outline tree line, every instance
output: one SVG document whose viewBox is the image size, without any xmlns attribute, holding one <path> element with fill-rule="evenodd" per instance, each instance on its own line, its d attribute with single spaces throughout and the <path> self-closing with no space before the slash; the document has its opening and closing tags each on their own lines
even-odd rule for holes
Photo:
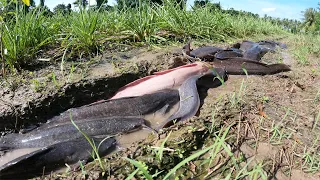
<svg viewBox="0 0 320 180">
<path fill-rule="evenodd" d="M 0 3 L 1 8 L 0 12 L 2 15 L 2 17 L 6 17 L 10 19 L 10 12 L 15 11 L 17 7 L 23 8 L 26 13 L 32 10 L 41 8 L 45 13 L 43 14 L 50 16 L 57 14 L 69 14 L 73 11 L 72 6 L 81 8 L 85 8 L 95 10 L 99 9 L 100 10 L 107 11 L 113 9 L 133 8 L 137 7 L 142 3 L 147 3 L 151 5 L 162 5 L 164 2 L 164 0 L 116 0 L 117 5 L 113 6 L 108 5 L 108 0 L 96 0 L 95 5 L 89 5 L 88 0 L 76 0 L 71 4 L 59 4 L 51 11 L 45 4 L 45 0 L 40 0 L 39 5 L 35 5 L 34 0 L 30 0 L 30 5 L 29 7 L 24 4 L 20 1 L 6 0 L 2 0 Z M 222 9 L 220 2 L 216 3 L 213 3 L 209 0 L 195 0 L 191 10 L 193 10 L 206 7 L 213 11 L 219 11 L 235 16 L 251 16 L 255 18 L 262 18 L 273 23 L 274 24 L 282 26 L 282 28 L 293 33 L 299 33 L 303 32 L 310 33 L 315 33 L 319 34 L 320 30 L 320 3 L 318 3 L 318 7 L 314 8 L 309 8 L 301 12 L 303 16 L 302 21 L 294 19 L 283 18 L 283 19 L 271 17 L 266 15 L 263 17 L 259 17 L 259 15 L 251 12 L 242 11 L 236 10 L 232 8 L 226 10 Z M 177 4 L 182 10 L 186 5 L 186 0 L 170 0 Z M 4 13 L 8 16 L 3 16 Z"/>
</svg>

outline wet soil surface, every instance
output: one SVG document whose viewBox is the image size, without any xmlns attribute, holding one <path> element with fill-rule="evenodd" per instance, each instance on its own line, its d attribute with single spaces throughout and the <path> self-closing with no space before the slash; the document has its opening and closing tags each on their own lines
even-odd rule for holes
<svg viewBox="0 0 320 180">
<path fill-rule="evenodd" d="M 121 87 L 128 83 L 157 71 L 168 69 L 179 65 L 179 62 L 175 63 L 175 60 L 179 61 L 179 57 L 175 58 L 181 51 L 176 48 L 171 48 L 170 53 L 162 52 L 150 52 L 144 49 L 135 49 L 128 52 L 126 54 L 122 52 L 105 55 L 100 56 L 92 60 L 83 60 L 76 62 L 55 63 L 37 71 L 25 71 L 20 74 L 7 77 L 1 81 L 0 98 L 0 130 L 18 130 L 24 127 L 25 128 L 36 123 L 44 122 L 48 119 L 70 108 L 85 105 L 103 99 L 107 99 Z"/>
<path fill-rule="evenodd" d="M 320 179 L 320 145 L 319 141 L 320 133 L 319 115 L 320 111 L 320 75 L 319 68 L 315 72 L 312 65 L 299 65 L 291 54 L 290 42 L 282 41 L 287 44 L 289 49 L 274 53 L 268 53 L 263 57 L 263 61 L 268 64 L 282 62 L 291 66 L 292 71 L 274 75 L 258 76 L 229 76 L 227 81 L 221 86 L 214 88 L 208 88 L 201 82 L 198 88 L 202 104 L 198 115 L 184 122 L 180 122 L 155 134 L 151 133 L 147 139 L 143 139 L 103 158 L 106 171 L 102 171 L 98 161 L 87 164 L 83 170 L 55 173 L 37 178 L 54 179 L 124 179 L 137 169 L 125 157 L 139 161 L 151 175 L 159 173 L 155 179 L 161 179 L 178 164 L 190 156 L 224 139 L 224 145 L 194 158 L 180 167 L 173 175 L 182 179 L 194 178 L 199 179 L 226 178 L 229 174 L 235 177 L 243 167 L 246 172 L 258 168 L 261 162 L 264 176 L 270 179 Z M 9 130 L 19 131 L 22 127 L 26 128 L 30 124 L 39 123 L 70 108 L 79 106 L 110 97 L 118 88 L 136 79 L 154 72 L 178 66 L 184 60 L 181 56 L 179 47 L 151 51 L 134 49 L 129 52 L 103 56 L 97 59 L 73 64 L 69 62 L 65 62 L 63 73 L 59 64 L 54 64 L 44 69 L 32 72 L 25 72 L 19 76 L 11 77 L 2 82 L 0 108 L 0 128 L 3 133 Z M 159 147 L 165 141 L 162 157 L 159 155 Z M 137 173 L 134 178 L 142 179 L 143 173 Z M 222 134 L 228 132 L 224 138 Z M 250 174 L 243 177 L 250 178 Z M 262 175 L 256 175 L 262 179 Z"/>
</svg>

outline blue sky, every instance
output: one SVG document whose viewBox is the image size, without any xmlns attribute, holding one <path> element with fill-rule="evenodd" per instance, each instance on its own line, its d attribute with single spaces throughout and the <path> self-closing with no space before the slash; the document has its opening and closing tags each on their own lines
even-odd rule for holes
<svg viewBox="0 0 320 180">
<path fill-rule="evenodd" d="M 294 19 L 301 20 L 302 18 L 302 14 L 301 12 L 310 7 L 317 7 L 317 5 L 320 0 L 220 0 L 223 9 L 233 8 L 237 10 L 242 10 L 252 12 L 258 14 L 262 17 L 265 13 L 270 16 L 275 17 Z M 74 2 L 76 0 L 45 0 L 45 4 L 51 9 L 57 5 L 62 3 L 66 4 Z M 195 0 L 187 0 L 188 7 L 192 6 Z M 108 0 L 108 4 L 112 5 L 116 3 L 116 0 Z M 95 0 L 88 0 L 92 3 L 95 3 Z M 38 4 L 40 0 L 35 0 L 36 4 Z M 217 1 L 211 1 L 212 2 L 219 2 Z"/>
</svg>

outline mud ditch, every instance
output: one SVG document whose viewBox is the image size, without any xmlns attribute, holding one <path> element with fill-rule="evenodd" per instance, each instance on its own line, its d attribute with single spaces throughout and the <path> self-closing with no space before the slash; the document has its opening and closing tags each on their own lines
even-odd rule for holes
<svg viewBox="0 0 320 180">
<path fill-rule="evenodd" d="M 46 120 L 68 109 L 80 106 L 111 97 L 116 90 L 128 83 L 157 71 L 175 67 L 180 65 L 179 62 L 183 60 L 178 57 L 180 51 L 176 49 L 177 53 L 153 52 L 135 50 L 129 53 L 132 58 L 127 61 L 127 56 L 119 60 L 114 60 L 110 61 L 109 57 L 105 60 L 94 63 L 90 68 L 88 77 L 69 83 L 65 83 L 58 88 L 52 83 L 48 83 L 40 92 L 36 92 L 31 88 L 32 84 L 24 83 L 28 81 L 28 76 L 22 77 L 19 81 L 14 89 L 10 88 L 2 83 L 3 87 L 0 91 L 0 131 L 4 132 L 13 131 L 17 131 L 23 128 L 27 128 L 36 124 L 46 122 Z M 43 79 L 40 72 L 35 72 L 37 79 Z M 16 81 L 16 79 L 12 78 L 8 81 Z M 56 68 L 52 71 L 57 72 Z"/>
<path fill-rule="evenodd" d="M 215 88 L 202 86 L 200 79 L 198 89 L 202 103 L 198 114 L 185 122 L 176 124 L 160 132 L 157 136 L 153 134 L 146 139 L 137 142 L 128 147 L 104 157 L 106 171 L 102 172 L 98 162 L 93 162 L 86 165 L 84 171 L 79 170 L 64 172 L 57 172 L 35 179 L 124 179 L 138 168 L 123 158 L 126 157 L 141 162 L 148 170 L 151 175 L 160 172 L 156 179 L 160 179 L 180 162 L 184 160 L 191 155 L 215 143 L 219 132 L 231 124 L 235 123 L 230 130 L 228 138 L 225 142 L 236 158 L 243 159 L 237 164 L 243 168 L 252 158 L 256 158 L 248 166 L 252 167 L 262 162 L 266 164 L 263 168 L 268 178 L 289 179 L 320 179 L 319 171 L 312 174 L 306 173 L 319 163 L 316 158 L 314 164 L 304 163 L 303 154 L 304 148 L 314 146 L 309 153 L 315 156 L 319 153 L 319 142 L 314 142 L 314 137 L 319 136 L 319 127 L 314 124 L 316 114 L 320 106 L 319 101 L 313 101 L 319 89 L 320 76 L 312 72 L 309 66 L 300 66 L 286 50 L 284 53 L 267 54 L 262 61 L 271 63 L 284 62 L 291 65 L 292 71 L 274 75 L 258 76 L 230 76 L 224 85 Z M 43 116 L 32 122 L 40 122 L 53 115 L 72 107 L 79 106 L 101 99 L 110 97 L 115 90 L 128 82 L 153 72 L 178 66 L 184 60 L 178 57 L 181 53 L 176 53 L 170 49 L 168 53 L 162 51 L 139 53 L 130 56 L 130 64 L 121 64 L 114 69 L 120 74 L 99 78 L 89 78 L 65 85 L 57 91 L 34 100 L 34 104 L 28 115 L 24 116 L 22 110 L 18 116 L 24 117 L 23 122 L 31 122 L 33 116 L 38 115 L 36 111 Z M 210 157 L 209 152 L 189 162 L 180 168 L 175 174 L 181 179 L 191 178 L 196 179 L 225 178 L 228 173 L 228 168 L 232 168 L 232 161 L 226 152 L 220 151 L 211 165 L 201 164 Z M 156 150 L 169 135 L 161 161 Z M 272 138 L 276 124 L 280 130 L 285 136 Z M 100 70 L 105 71 L 101 64 L 95 64 L 95 75 L 101 74 Z M 43 109 L 56 112 L 49 115 L 45 114 Z M 142 179 L 143 175 L 139 172 L 134 178 Z M 243 79 L 247 88 L 241 90 Z M 11 114 L 10 118 L 16 117 Z"/>
</svg>

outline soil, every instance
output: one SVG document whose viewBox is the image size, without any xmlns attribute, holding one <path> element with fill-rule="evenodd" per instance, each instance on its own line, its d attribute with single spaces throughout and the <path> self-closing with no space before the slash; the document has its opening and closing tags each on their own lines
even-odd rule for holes
<svg viewBox="0 0 320 180">
<path fill-rule="evenodd" d="M 204 83 L 200 83 L 198 88 L 202 104 L 197 116 L 164 129 L 157 135 L 151 133 L 148 138 L 142 139 L 115 152 L 105 157 L 107 171 L 103 173 L 97 162 L 91 162 L 85 166 L 85 173 L 80 170 L 63 173 L 53 173 L 37 179 L 124 179 L 137 168 L 122 157 L 127 157 L 144 163 L 150 174 L 160 173 L 157 178 L 161 179 L 177 164 L 196 152 L 215 143 L 219 132 L 231 126 L 226 143 L 236 158 L 244 158 L 239 164 L 242 168 L 247 162 L 250 169 L 263 162 L 263 169 L 268 179 L 320 179 L 320 172 L 318 168 L 320 163 L 320 142 L 317 137 L 320 137 L 320 124 L 316 120 L 320 107 L 319 93 L 320 89 L 320 68 L 314 72 L 313 64 L 317 64 L 316 59 L 308 65 L 299 65 L 293 56 L 289 41 L 283 38 L 280 42 L 287 43 L 288 49 L 273 53 L 268 53 L 263 57 L 263 61 L 268 64 L 282 62 L 291 66 L 292 71 L 274 75 L 256 76 L 228 76 L 228 80 L 219 87 L 209 88 Z M 43 123 L 49 118 L 71 108 L 76 107 L 110 97 L 118 88 L 134 80 L 154 72 L 178 66 L 186 62 L 182 57 L 180 46 L 150 51 L 144 48 L 102 55 L 92 60 L 82 60 L 78 62 L 65 62 L 63 73 L 60 64 L 53 63 L 40 70 L 26 71 L 2 81 L 0 92 L 0 129 L 3 134 L 13 131 L 20 131 L 32 125 Z M 181 179 L 193 178 L 201 179 L 223 178 L 233 170 L 224 168 L 233 163 L 226 151 L 221 150 L 210 165 L 201 163 L 210 157 L 209 152 L 189 162 L 174 174 Z M 156 149 L 167 138 L 161 161 L 157 157 Z M 313 158 L 313 163 L 307 160 L 306 154 Z M 136 174 L 136 178 L 141 180 L 142 174 Z M 72 66 L 76 67 L 72 72 Z"/>
</svg>

